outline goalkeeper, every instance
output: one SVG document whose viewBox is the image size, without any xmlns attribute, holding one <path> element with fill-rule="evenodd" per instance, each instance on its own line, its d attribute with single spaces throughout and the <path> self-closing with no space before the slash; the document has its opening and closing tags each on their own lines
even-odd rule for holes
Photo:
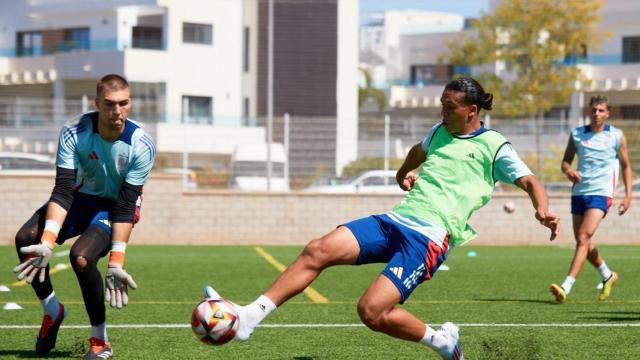
<svg viewBox="0 0 640 360">
<path fill-rule="evenodd" d="M 122 76 L 110 74 L 97 81 L 96 111 L 83 114 L 77 124 L 63 127 L 60 134 L 57 153 L 55 185 L 48 202 L 33 214 L 17 233 L 15 242 L 20 262 L 14 269 L 19 280 L 26 279 L 32 286 L 44 309 L 43 321 L 36 342 L 35 351 L 40 356 L 46 356 L 55 346 L 58 330 L 66 315 L 66 308 L 56 297 L 49 275 L 49 261 L 55 246 L 70 238 L 79 236 L 70 249 L 70 260 L 78 280 L 91 325 L 90 347 L 84 359 L 105 359 L 114 355 L 107 337 L 105 315 L 105 300 L 118 309 L 128 304 L 127 287 L 137 288 L 131 276 L 124 269 L 125 250 L 134 224 L 138 220 L 142 188 L 153 165 L 155 154 L 154 144 L 140 126 L 127 118 L 131 108 L 130 88 L 128 82 Z M 110 253 L 105 280 L 106 292 L 97 265 L 99 259 Z"/>
</svg>

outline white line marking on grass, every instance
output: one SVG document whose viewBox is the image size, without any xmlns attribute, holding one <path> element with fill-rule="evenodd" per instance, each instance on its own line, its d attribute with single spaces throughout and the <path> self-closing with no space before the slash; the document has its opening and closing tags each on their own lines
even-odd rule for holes
<svg viewBox="0 0 640 360">
<path fill-rule="evenodd" d="M 575 324 L 567 323 L 461 323 L 457 326 L 463 327 L 475 327 L 498 328 L 502 327 L 513 328 L 617 328 L 640 327 L 640 323 L 579 323 Z M 364 327 L 364 324 L 264 324 L 258 326 L 261 328 L 345 328 Z M 190 324 L 109 324 L 108 328 L 127 328 L 134 329 L 157 328 L 175 329 L 190 328 Z M 0 330 L 23 329 L 39 329 L 41 325 L 0 325 Z M 73 329 L 86 329 L 90 327 L 89 325 L 64 325 L 60 328 Z M 432 323 L 431 326 L 437 326 Z"/>
</svg>

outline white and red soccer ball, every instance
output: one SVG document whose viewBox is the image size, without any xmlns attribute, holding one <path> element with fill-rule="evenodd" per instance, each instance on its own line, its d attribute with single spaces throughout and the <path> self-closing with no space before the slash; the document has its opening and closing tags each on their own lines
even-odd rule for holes
<svg viewBox="0 0 640 360">
<path fill-rule="evenodd" d="M 237 309 L 234 304 L 221 298 L 219 299 L 205 299 L 197 305 L 192 314 L 191 327 L 194 333 L 199 340 L 206 344 L 213 345 L 222 345 L 233 339 L 238 329 L 239 325 Z"/>
</svg>

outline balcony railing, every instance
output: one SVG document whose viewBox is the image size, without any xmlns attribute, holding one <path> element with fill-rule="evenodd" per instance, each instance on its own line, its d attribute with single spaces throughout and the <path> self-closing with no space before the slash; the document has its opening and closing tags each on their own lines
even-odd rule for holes
<svg viewBox="0 0 640 360">
<path fill-rule="evenodd" d="M 166 46 L 163 43 L 162 39 L 142 38 L 133 37 L 130 41 L 122 41 L 118 42 L 118 39 L 103 39 L 93 40 L 89 42 L 67 41 L 52 45 L 28 47 L 0 47 L 0 57 L 33 57 L 63 53 L 82 51 L 98 52 L 103 51 L 121 51 L 128 48 L 156 50 L 165 50 Z"/>
</svg>

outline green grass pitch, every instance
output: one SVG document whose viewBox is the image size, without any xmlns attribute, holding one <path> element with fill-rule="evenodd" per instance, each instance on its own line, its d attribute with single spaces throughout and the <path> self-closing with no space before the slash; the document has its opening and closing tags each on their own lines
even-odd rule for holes
<svg viewBox="0 0 640 360">
<path fill-rule="evenodd" d="M 128 248 L 126 267 L 139 284 L 139 289 L 130 293 L 130 305 L 123 310 L 106 310 L 110 336 L 117 359 L 416 359 L 437 359 L 436 354 L 424 346 L 394 339 L 361 326 L 355 309 L 359 297 L 381 269 L 383 265 L 345 266 L 327 269 L 311 286 L 330 301 L 325 304 L 314 303 L 304 294 L 300 294 L 271 315 L 246 343 L 234 342 L 216 347 L 199 343 L 188 326 L 192 310 L 202 297 L 202 287 L 212 283 L 224 297 L 241 304 L 251 302 L 267 288 L 279 272 L 251 246 L 132 246 Z M 545 247 L 468 247 L 455 248 L 446 263 L 450 271 L 439 271 L 433 279 L 419 286 L 404 307 L 433 327 L 449 320 L 461 325 L 461 339 L 467 359 L 638 359 L 640 353 L 640 247 L 604 246 L 601 250 L 611 268 L 619 272 L 622 280 L 614 287 L 611 299 L 603 303 L 597 301 L 599 275 L 590 265 L 586 265 L 567 302 L 562 305 L 554 304 L 548 289 L 549 283 L 563 280 L 573 253 L 571 248 Z M 0 284 L 10 286 L 11 292 L 0 292 L 0 306 L 12 301 L 20 304 L 24 310 L 0 311 L 0 359 L 21 359 L 35 357 L 34 344 L 41 318 L 41 307 L 30 286 L 16 286 L 12 268 L 17 262 L 14 247 L 0 245 Z M 52 275 L 55 290 L 62 302 L 68 306 L 68 316 L 59 334 L 57 346 L 48 358 L 80 358 L 88 345 L 88 321 L 75 275 L 70 268 Z M 270 246 L 262 248 L 282 264 L 290 264 L 302 247 Z M 52 264 L 68 263 L 68 256 L 53 257 Z M 466 256 L 469 251 L 476 251 L 477 257 Z M 105 263 L 103 259 L 99 265 L 104 271 Z M 68 250 L 68 245 L 55 250 Z"/>
</svg>

